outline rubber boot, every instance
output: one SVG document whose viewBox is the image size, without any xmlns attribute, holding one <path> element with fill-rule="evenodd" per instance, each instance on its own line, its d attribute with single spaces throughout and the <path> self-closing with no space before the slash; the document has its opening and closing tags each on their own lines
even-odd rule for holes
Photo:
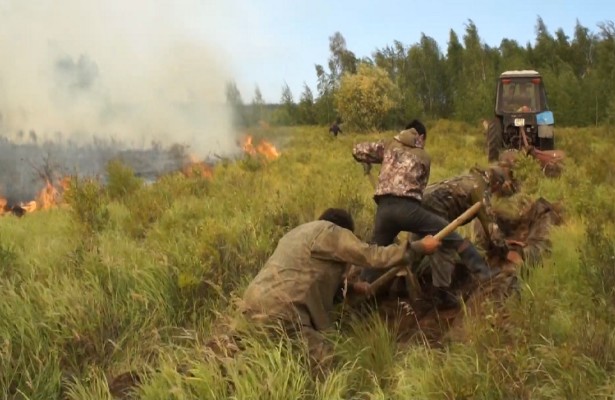
<svg viewBox="0 0 615 400">
<path fill-rule="evenodd" d="M 492 269 L 488 266 L 483 258 L 479 253 L 474 246 L 470 244 L 470 245 L 460 252 L 459 253 L 460 258 L 463 263 L 469 269 L 472 274 L 474 274 L 479 281 L 482 282 L 489 280 L 493 277 L 499 273 L 499 269 Z"/>
</svg>

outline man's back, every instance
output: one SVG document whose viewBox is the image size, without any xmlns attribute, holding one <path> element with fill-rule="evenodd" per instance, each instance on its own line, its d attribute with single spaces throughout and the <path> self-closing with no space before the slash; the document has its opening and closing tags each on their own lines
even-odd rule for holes
<svg viewBox="0 0 615 400">
<path fill-rule="evenodd" d="M 481 176 L 473 173 L 456 177 L 429 185 L 425 188 L 422 205 L 426 208 L 449 221 L 452 221 L 473 205 L 475 202 L 489 197 L 487 184 Z"/>
<path fill-rule="evenodd" d="M 405 145 L 397 141 L 393 140 L 388 142 L 359 143 L 353 150 L 353 157 L 359 162 L 378 163 L 382 164 L 375 193 L 376 197 L 388 195 L 413 198 L 420 201 L 429 178 L 430 170 L 430 157 L 420 144 L 413 146 Z"/>
<path fill-rule="evenodd" d="M 296 318 L 296 306 L 305 308 L 309 312 L 311 321 L 301 321 L 304 323 L 313 324 L 319 329 L 323 329 L 330 324 L 328 313 L 333 306 L 333 300 L 335 293 L 338 289 L 345 267 L 344 263 L 321 259 L 312 257 L 312 244 L 326 229 L 335 229 L 335 225 L 327 221 L 314 221 L 296 227 L 281 238 L 276 249 L 258 274 L 245 291 L 244 298 L 245 306 L 254 311 L 287 318 Z"/>
</svg>

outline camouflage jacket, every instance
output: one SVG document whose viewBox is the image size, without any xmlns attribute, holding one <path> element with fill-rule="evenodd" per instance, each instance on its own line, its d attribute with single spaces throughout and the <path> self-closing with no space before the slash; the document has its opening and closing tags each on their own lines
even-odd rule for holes
<svg viewBox="0 0 615 400">
<path fill-rule="evenodd" d="M 485 232 L 489 232 L 489 225 L 492 221 L 493 213 L 491 207 L 491 193 L 489 189 L 489 179 L 487 173 L 475 167 L 470 174 L 460 176 L 432 184 L 426 187 L 423 198 L 422 205 L 426 208 L 450 222 L 455 219 L 477 202 L 482 202 L 483 206 L 479 211 L 477 216 Z"/>
<path fill-rule="evenodd" d="M 401 197 L 409 197 L 421 201 L 423 193 L 429 179 L 430 169 L 430 157 L 424 149 L 422 142 L 417 140 L 413 146 L 405 145 L 395 140 L 386 141 L 358 143 L 353 149 L 353 156 L 356 161 L 369 164 L 376 163 L 382 164 L 375 193 L 376 198 L 383 195 L 391 195 Z"/>
<path fill-rule="evenodd" d="M 405 244 L 380 247 L 362 242 L 350 231 L 327 221 L 315 221 L 298 226 L 282 237 L 276 249 L 264 266 L 247 288 L 243 297 L 243 309 L 253 315 L 260 313 L 265 320 L 271 317 L 289 320 L 300 319 L 301 324 L 311 326 L 319 330 L 329 327 L 332 322 L 331 314 L 334 308 L 334 297 L 341 286 L 347 263 L 362 267 L 387 268 L 410 262 L 414 248 Z"/>
</svg>

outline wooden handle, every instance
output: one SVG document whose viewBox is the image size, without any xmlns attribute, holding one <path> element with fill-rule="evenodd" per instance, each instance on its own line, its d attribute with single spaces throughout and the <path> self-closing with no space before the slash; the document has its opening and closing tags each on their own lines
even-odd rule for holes
<svg viewBox="0 0 615 400">
<path fill-rule="evenodd" d="M 383 285 L 387 283 L 393 279 L 399 271 L 403 269 L 403 266 L 398 266 L 392 268 L 388 270 L 382 275 L 370 284 L 370 288 L 372 293 L 377 293 Z"/>
<path fill-rule="evenodd" d="M 476 202 L 475 204 L 450 223 L 440 231 L 433 236 L 440 240 L 442 240 L 460 226 L 462 225 L 476 215 L 482 206 L 482 202 Z"/>
<path fill-rule="evenodd" d="M 441 240 L 447 236 L 464 223 L 471 218 L 478 212 L 482 205 L 482 202 L 476 202 L 475 204 L 450 223 L 440 231 L 433 236 L 440 240 Z M 372 293 L 377 293 L 380 288 L 385 284 L 395 277 L 395 275 L 405 266 L 399 266 L 390 269 L 373 282 L 370 285 Z"/>
</svg>

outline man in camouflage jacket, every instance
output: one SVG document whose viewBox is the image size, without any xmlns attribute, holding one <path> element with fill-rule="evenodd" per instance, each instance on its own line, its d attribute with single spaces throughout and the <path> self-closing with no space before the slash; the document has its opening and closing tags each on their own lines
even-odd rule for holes
<svg viewBox="0 0 615 400">
<path fill-rule="evenodd" d="M 299 334 L 306 340 L 312 361 L 318 365 L 323 363 L 330 351 L 321 332 L 332 325 L 332 313 L 334 309 L 334 298 L 342 289 L 343 277 L 348 265 L 377 268 L 382 271 L 395 266 L 410 263 L 418 255 L 433 253 L 439 245 L 439 241 L 431 236 L 411 243 L 406 242 L 400 245 L 394 244 L 384 247 L 364 243 L 353 234 L 354 224 L 351 216 L 346 211 L 338 209 L 328 209 L 318 220 L 300 225 L 283 236 L 278 243 L 277 248 L 245 291 L 242 304 L 243 313 L 252 321 L 266 323 L 281 323 L 283 328 L 290 334 Z M 370 287 L 364 282 L 359 282 L 349 289 L 367 295 Z"/>
<path fill-rule="evenodd" d="M 515 193 L 517 189 L 510 169 L 494 165 L 483 170 L 477 167 L 471 169 L 470 173 L 432 184 L 427 186 L 424 192 L 422 203 L 423 207 L 449 221 L 453 221 L 478 201 L 483 204 L 476 217 L 479 220 L 490 246 L 497 246 L 507 251 L 505 244 L 500 241 L 496 243 L 489 235 L 494 220 L 491 208 L 491 195 L 509 196 Z M 454 266 L 454 252 L 444 248 L 437 253 L 424 260 L 431 270 L 434 287 L 445 287 L 450 285 Z M 512 261 L 520 262 L 518 258 L 513 254 L 508 254 Z"/>
<path fill-rule="evenodd" d="M 433 235 L 445 227 L 448 223 L 445 219 L 422 207 L 423 192 L 429 179 L 430 169 L 430 157 L 424 149 L 426 129 L 420 121 L 414 120 L 391 141 L 366 142 L 355 145 L 352 153 L 355 160 L 365 164 L 367 174 L 373 163 L 382 164 L 374 198 L 377 204 L 374 233 L 372 242 L 378 245 L 390 245 L 401 231 L 411 232 L 420 236 Z M 463 238 L 458 233 L 454 232 L 442 240 L 442 248 L 458 253 L 463 262 L 479 280 L 489 279 L 493 274 L 482 257 L 471 243 Z M 383 273 L 373 269 L 363 269 L 361 279 L 371 282 Z M 443 287 L 439 294 L 447 306 L 454 302 Z"/>
</svg>

